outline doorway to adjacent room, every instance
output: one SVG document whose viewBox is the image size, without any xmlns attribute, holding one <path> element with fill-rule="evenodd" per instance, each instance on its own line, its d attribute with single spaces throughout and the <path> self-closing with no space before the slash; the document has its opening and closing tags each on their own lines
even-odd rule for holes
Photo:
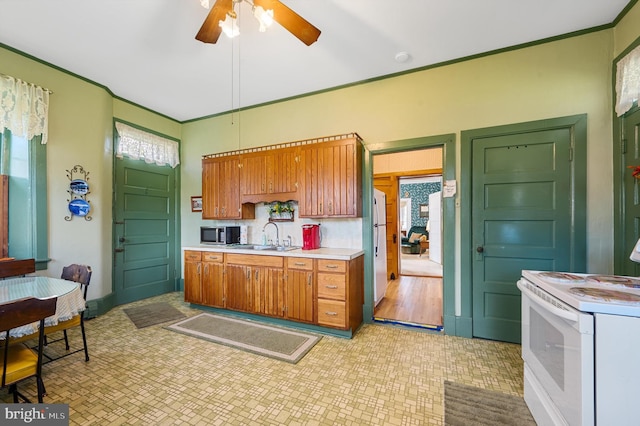
<svg viewBox="0 0 640 426">
<path fill-rule="evenodd" d="M 432 148 L 373 156 L 374 186 L 386 194 L 387 274 L 388 281 L 385 296 L 374 309 L 374 318 L 378 321 L 404 324 L 439 330 L 443 327 L 443 284 L 441 207 L 442 173 L 442 146 Z"/>
</svg>

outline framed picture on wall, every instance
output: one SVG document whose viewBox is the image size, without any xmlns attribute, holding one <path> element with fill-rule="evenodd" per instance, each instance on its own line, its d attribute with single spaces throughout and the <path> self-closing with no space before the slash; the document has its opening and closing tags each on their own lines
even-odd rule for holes
<svg viewBox="0 0 640 426">
<path fill-rule="evenodd" d="M 202 196 L 191 196 L 191 208 L 192 212 L 202 212 Z"/>
<path fill-rule="evenodd" d="M 419 207 L 419 216 L 422 217 L 428 217 L 429 215 L 429 208 L 428 204 L 420 204 Z"/>
</svg>

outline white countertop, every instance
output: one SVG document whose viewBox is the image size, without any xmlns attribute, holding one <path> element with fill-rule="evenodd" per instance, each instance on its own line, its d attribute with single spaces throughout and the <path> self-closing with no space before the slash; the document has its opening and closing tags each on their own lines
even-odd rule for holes
<svg viewBox="0 0 640 426">
<path fill-rule="evenodd" d="M 297 249 L 286 251 L 264 250 L 245 249 L 233 248 L 228 248 L 224 245 L 199 245 L 195 246 L 182 247 L 183 251 L 189 250 L 198 251 L 206 251 L 245 254 L 288 257 L 298 257 L 322 259 L 347 260 L 351 260 L 364 254 L 364 251 L 360 249 L 334 248 L 321 248 L 313 250 L 307 250 Z"/>
</svg>

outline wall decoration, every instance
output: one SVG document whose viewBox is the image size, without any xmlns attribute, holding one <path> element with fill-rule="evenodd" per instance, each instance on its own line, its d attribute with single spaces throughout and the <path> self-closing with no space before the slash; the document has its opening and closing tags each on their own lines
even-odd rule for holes
<svg viewBox="0 0 640 426">
<path fill-rule="evenodd" d="M 202 196 L 191 196 L 191 211 L 194 212 L 202 212 L 203 208 L 202 207 Z"/>
<path fill-rule="evenodd" d="M 89 214 L 91 209 L 90 201 L 87 200 L 87 196 L 90 192 L 90 188 L 88 183 L 89 177 L 89 172 L 84 170 L 84 168 L 80 165 L 75 165 L 72 169 L 66 170 L 67 176 L 70 181 L 67 191 L 69 195 L 68 201 L 68 209 L 71 215 L 65 216 L 65 220 L 70 221 L 76 216 L 84 217 L 87 222 L 93 219 Z"/>
<path fill-rule="evenodd" d="M 419 216 L 421 217 L 428 218 L 429 216 L 429 205 L 427 204 L 420 204 L 419 209 Z"/>
</svg>

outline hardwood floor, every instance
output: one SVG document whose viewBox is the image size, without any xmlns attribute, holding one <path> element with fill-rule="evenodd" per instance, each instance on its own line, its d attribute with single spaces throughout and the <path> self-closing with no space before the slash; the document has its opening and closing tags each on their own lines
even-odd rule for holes
<svg viewBox="0 0 640 426">
<path fill-rule="evenodd" d="M 389 281 L 385 296 L 374 311 L 374 316 L 378 318 L 420 324 L 438 326 L 443 326 L 442 287 L 442 277 L 405 276 L 401 275 L 398 279 Z"/>
</svg>

